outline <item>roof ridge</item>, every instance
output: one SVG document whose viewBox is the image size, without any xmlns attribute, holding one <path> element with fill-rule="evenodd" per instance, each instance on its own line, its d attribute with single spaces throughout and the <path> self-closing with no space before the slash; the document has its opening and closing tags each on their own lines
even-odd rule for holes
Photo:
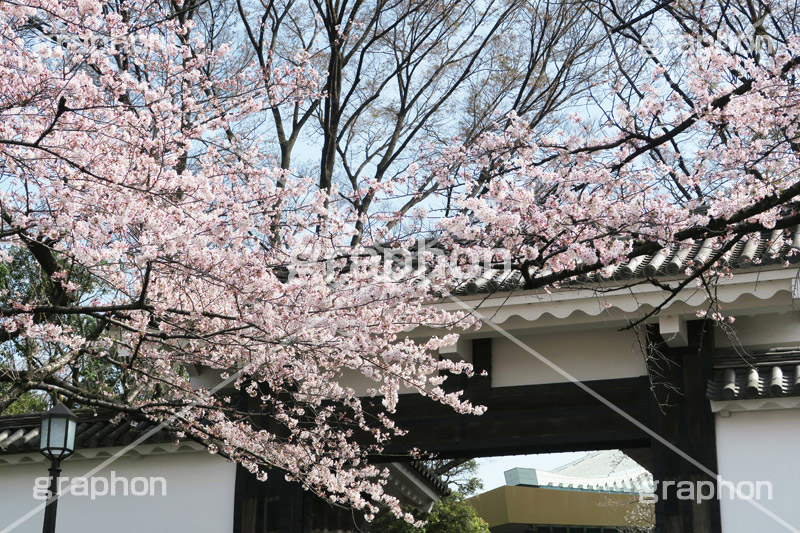
<svg viewBox="0 0 800 533">
<path fill-rule="evenodd" d="M 0 416 L 0 428 L 11 427 L 21 427 L 29 425 L 39 425 L 44 412 L 30 412 L 28 413 L 20 413 Z M 83 422 L 91 420 L 109 420 L 119 413 L 111 410 L 78 409 L 73 411 L 76 416 L 78 416 L 79 422 Z"/>
<path fill-rule="evenodd" d="M 554 473 L 559 473 L 561 470 L 580 463 L 588 459 L 589 458 L 594 456 L 605 450 L 598 450 L 594 451 L 588 452 L 585 455 L 567 463 L 548 471 Z"/>
<path fill-rule="evenodd" d="M 707 261 L 714 252 L 715 236 L 703 239 L 695 239 L 690 247 L 687 243 L 667 243 L 657 252 L 623 260 L 615 264 L 603 266 L 597 271 L 587 274 L 577 275 L 562 282 L 560 289 L 577 288 L 601 284 L 617 284 L 624 285 L 653 278 L 681 279 L 686 276 L 685 271 Z M 747 271 L 760 271 L 765 267 L 775 267 L 783 264 L 798 268 L 800 261 L 800 225 L 789 228 L 759 231 L 748 235 L 735 245 L 719 259 L 720 264 L 738 272 Z M 511 292 L 525 289 L 525 279 L 517 268 L 509 270 L 504 263 L 484 268 L 481 274 L 462 281 L 451 291 L 456 295 L 472 295 L 480 293 Z M 530 271 L 531 276 L 549 274 L 551 270 L 532 267 Z"/>
</svg>

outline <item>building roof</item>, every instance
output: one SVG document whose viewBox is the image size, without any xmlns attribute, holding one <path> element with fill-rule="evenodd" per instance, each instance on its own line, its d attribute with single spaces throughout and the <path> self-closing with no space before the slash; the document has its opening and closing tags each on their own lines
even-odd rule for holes
<svg viewBox="0 0 800 533">
<path fill-rule="evenodd" d="M 649 277 L 678 277 L 683 275 L 688 266 L 704 263 L 713 252 L 713 238 L 696 242 L 690 249 L 674 244 L 654 254 L 639 256 L 615 266 L 611 266 L 603 272 L 577 278 L 565 283 L 574 285 L 619 280 L 643 280 Z M 767 231 L 753 234 L 746 240 L 741 240 L 721 259 L 722 263 L 731 268 L 738 270 L 783 263 L 800 264 L 800 225 L 790 229 Z M 520 271 L 512 270 L 490 269 L 480 276 L 465 281 L 453 292 L 457 295 L 501 292 L 505 292 L 524 289 L 525 280 Z M 549 271 L 531 270 L 531 277 L 549 275 Z"/>
<path fill-rule="evenodd" d="M 576 490 L 602 492 L 646 493 L 652 492 L 653 483 L 652 475 L 632 459 L 619 450 L 604 450 L 590 453 L 579 459 L 550 471 L 526 468 L 515 468 L 505 472 L 506 485 L 511 486 L 530 486 L 566 490 Z"/>
<path fill-rule="evenodd" d="M 166 428 L 156 429 L 159 424 L 149 421 L 134 422 L 124 420 L 115 422 L 113 413 L 100 411 L 79 410 L 75 413 L 78 417 L 75 449 L 100 448 L 127 446 L 146 434 L 152 431 L 140 444 L 159 444 L 175 442 L 179 440 L 177 433 Z M 39 451 L 39 435 L 41 419 L 41 413 L 0 416 L 0 455 L 35 453 Z M 420 480 L 441 496 L 447 496 L 451 491 L 442 478 L 420 461 L 403 462 L 416 476 Z"/>
<path fill-rule="evenodd" d="M 714 376 L 707 383 L 707 397 L 712 400 L 733 400 L 800 396 L 800 346 L 789 348 L 778 348 L 752 355 L 726 354 L 713 357 Z"/>
<path fill-rule="evenodd" d="M 571 462 L 551 470 L 551 472 L 572 476 L 594 477 L 609 476 L 621 474 L 636 471 L 638 472 L 644 469 L 638 463 L 620 450 L 603 450 L 589 453 Z"/>
<path fill-rule="evenodd" d="M 75 413 L 78 417 L 75 449 L 125 446 L 133 442 L 139 437 L 156 428 L 159 424 L 148 421 L 124 421 L 114 422 L 112 413 L 79 410 Z M 0 417 L 0 455 L 38 452 L 41 413 L 4 416 Z M 165 428 L 153 432 L 141 444 L 151 444 L 173 442 L 177 440 L 177 434 Z"/>
<path fill-rule="evenodd" d="M 437 475 L 433 470 L 428 467 L 421 461 L 414 460 L 404 464 L 412 469 L 425 483 L 441 495 L 446 496 L 451 493 L 449 486 L 444 481 L 441 476 Z"/>
</svg>

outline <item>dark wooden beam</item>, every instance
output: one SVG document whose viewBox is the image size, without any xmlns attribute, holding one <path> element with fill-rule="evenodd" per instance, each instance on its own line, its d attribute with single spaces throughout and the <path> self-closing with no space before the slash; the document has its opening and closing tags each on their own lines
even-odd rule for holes
<svg viewBox="0 0 800 533">
<path fill-rule="evenodd" d="M 399 427 L 408 430 L 408 434 L 395 440 L 384 452 L 391 457 L 406 454 L 412 447 L 434 453 L 443 458 L 470 457 L 564 451 L 572 451 L 649 446 L 649 438 L 646 433 L 573 383 L 554 383 L 550 384 L 492 388 L 467 388 L 466 397 L 474 403 L 487 406 L 487 411 L 483 416 L 458 415 L 453 410 L 418 395 L 402 395 L 394 418 Z M 649 424 L 649 383 L 646 377 L 587 382 L 588 386 L 643 424 Z"/>
</svg>

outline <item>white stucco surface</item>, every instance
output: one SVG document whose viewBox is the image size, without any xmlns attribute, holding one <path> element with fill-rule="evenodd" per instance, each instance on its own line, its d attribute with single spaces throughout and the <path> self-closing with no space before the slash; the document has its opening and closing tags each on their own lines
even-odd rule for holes
<svg viewBox="0 0 800 533">
<path fill-rule="evenodd" d="M 720 349 L 746 346 L 749 351 L 769 349 L 779 347 L 800 345 L 800 317 L 795 311 L 780 313 L 770 313 L 754 316 L 737 316 L 735 323 L 724 330 L 720 328 L 715 328 L 715 346 Z"/>
<path fill-rule="evenodd" d="M 109 479 L 113 470 L 116 477 L 163 477 L 166 481 L 166 495 L 162 495 L 161 486 L 156 482 L 153 496 L 122 495 L 122 484 L 117 485 L 117 495 L 98 496 L 94 501 L 89 496 L 64 495 L 58 502 L 57 533 L 173 533 L 187 531 L 194 533 L 224 533 L 232 531 L 234 504 L 235 465 L 205 452 L 163 454 L 121 458 L 94 475 Z M 42 531 L 43 513 L 39 512 L 23 523 L 9 531 L 9 526 L 42 502 L 33 498 L 34 479 L 47 474 L 47 464 L 42 462 L 30 463 L 0 465 L 0 532 L 35 533 Z M 64 461 L 62 476 L 81 477 L 101 463 L 106 458 L 84 459 L 75 457 Z"/>
<path fill-rule="evenodd" d="M 595 380 L 625 378 L 646 375 L 646 368 L 639 341 L 633 331 L 619 331 L 615 328 L 607 328 L 528 335 L 519 335 L 518 339 L 577 379 L 586 381 Z M 497 387 L 565 382 L 569 380 L 508 338 L 494 338 L 492 353 L 492 386 Z"/>
<path fill-rule="evenodd" d="M 732 412 L 729 417 L 724 417 L 718 412 L 716 416 L 716 432 L 719 474 L 726 480 L 736 484 L 743 482 L 769 482 L 772 486 L 772 500 L 768 499 L 769 493 L 762 485 L 761 498 L 757 502 L 795 528 L 800 528 L 800 509 L 797 494 L 800 469 L 800 409 L 765 410 Z M 730 500 L 727 492 L 722 491 L 720 500 L 722 529 L 723 533 L 784 533 L 791 530 L 780 524 L 750 503 L 739 499 Z"/>
</svg>

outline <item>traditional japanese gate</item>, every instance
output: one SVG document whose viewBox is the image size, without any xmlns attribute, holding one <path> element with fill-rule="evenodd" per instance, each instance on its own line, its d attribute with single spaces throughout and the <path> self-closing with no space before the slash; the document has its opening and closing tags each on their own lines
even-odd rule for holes
<svg viewBox="0 0 800 533">
<path fill-rule="evenodd" d="M 800 346 L 800 323 L 794 310 L 800 300 L 796 269 L 779 266 L 756 269 L 752 265 L 767 261 L 768 248 L 740 245 L 728 261 L 742 266 L 731 279 L 720 280 L 713 290 L 726 315 L 737 318 L 735 336 L 729 327 L 698 319 L 698 311 L 708 311 L 707 293 L 691 287 L 683 290 L 662 307 L 665 292 L 649 284 L 635 286 L 617 277 L 607 286 L 580 286 L 552 293 L 508 292 L 508 280 L 483 277 L 461 294 L 437 305 L 453 310 L 475 309 L 484 325 L 440 355 L 472 362 L 477 376 L 447 384 L 453 390 L 464 390 L 466 399 L 489 408 L 483 416 L 457 415 L 449 408 L 414 394 L 402 394 L 394 420 L 409 433 L 393 442 L 377 460 L 396 460 L 413 448 L 437 454 L 442 459 L 621 448 L 652 473 L 660 493 L 655 510 L 658 533 L 729 531 L 740 511 L 730 511 L 727 527 L 717 498 L 698 501 L 676 498 L 677 482 L 716 482 L 719 450 L 715 431 L 729 411 L 800 407 L 793 397 L 800 396 L 800 350 L 790 355 L 752 356 L 776 347 Z M 657 258 L 646 258 L 627 272 L 621 267 L 622 276 L 679 274 L 692 255 L 665 256 L 653 272 L 646 271 Z M 659 311 L 634 330 L 625 327 L 658 307 Z M 346 385 L 365 390 L 372 385 L 355 375 Z M 768 370 L 752 370 L 765 361 L 773 361 Z M 414 331 L 412 335 L 424 338 L 437 332 Z M 747 363 L 744 375 L 733 367 Z"/>
<path fill-rule="evenodd" d="M 728 260 L 736 268 L 734 277 L 720 281 L 711 289 L 722 313 L 732 320 L 715 323 L 697 318 L 709 310 L 707 292 L 693 288 L 681 292 L 663 307 L 664 292 L 650 285 L 633 285 L 624 280 L 640 275 L 677 275 L 702 245 L 696 245 L 686 257 L 666 255 L 660 264 L 647 271 L 657 258 L 646 258 L 631 269 L 625 264 L 597 291 L 578 286 L 550 294 L 501 293 L 508 280 L 485 278 L 441 306 L 451 309 L 474 309 L 484 322 L 481 331 L 443 355 L 471 361 L 477 373 L 487 374 L 454 384 L 473 403 L 488 406 L 483 416 L 460 416 L 419 396 L 410 395 L 400 400 L 396 421 L 410 432 L 385 451 L 396 455 L 413 446 L 449 458 L 621 448 L 653 474 L 659 492 L 655 510 L 658 533 L 722 531 L 720 501 L 716 497 L 700 501 L 677 498 L 678 482 L 715 482 L 718 469 L 716 427 L 735 411 L 796 408 L 800 389 L 800 351 L 784 348 L 800 345 L 800 323 L 797 312 L 800 293 L 797 269 L 779 266 L 755 268 L 756 263 L 774 264 L 762 235 L 760 246 L 740 245 Z M 726 442 L 726 467 L 737 461 L 743 448 L 737 443 Z M 634 332 L 625 327 L 654 309 L 660 309 Z M 733 529 L 741 510 L 729 506 L 727 531 Z M 759 525 L 781 526 L 767 512 Z M 797 264 L 797 254 L 789 253 L 789 262 Z M 501 290 L 488 298 L 480 293 Z M 791 497 L 783 508 L 792 507 Z"/>
<path fill-rule="evenodd" d="M 440 458 L 478 457 L 607 449 L 621 449 L 653 473 L 660 486 L 667 480 L 716 481 L 666 447 L 665 441 L 675 446 L 713 472 L 717 471 L 713 415 L 706 397 L 706 380 L 711 379 L 712 333 L 707 322 L 695 321 L 687 324 L 690 343 L 683 349 L 669 348 L 654 328 L 649 328 L 648 339 L 660 353 L 654 382 L 650 376 L 629 377 L 584 381 L 584 385 L 614 405 L 615 410 L 575 383 L 569 382 L 499 387 L 491 387 L 493 338 L 480 338 L 472 341 L 472 357 L 477 370 L 487 370 L 487 376 L 465 381 L 465 398 L 488 408 L 482 416 L 456 415 L 452 410 L 417 395 L 406 395 L 399 403 L 396 421 L 409 432 L 386 449 L 388 456 L 401 455 L 413 446 L 434 453 Z M 697 503 L 670 497 L 656 502 L 657 532 L 720 532 L 719 505 L 715 499 Z M 643 427 L 661 436 L 664 440 L 655 439 Z"/>
</svg>

